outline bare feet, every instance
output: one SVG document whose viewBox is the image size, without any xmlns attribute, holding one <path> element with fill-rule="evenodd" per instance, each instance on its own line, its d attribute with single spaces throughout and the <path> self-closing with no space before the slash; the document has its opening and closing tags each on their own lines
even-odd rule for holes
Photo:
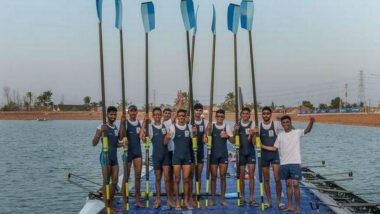
<svg viewBox="0 0 380 214">
<path fill-rule="evenodd" d="M 172 208 L 175 208 L 175 204 L 172 200 L 168 200 L 167 203 L 168 206 Z"/>
<path fill-rule="evenodd" d="M 138 208 L 144 208 L 145 207 L 140 201 L 136 201 L 135 203 L 135 207 Z"/>
<path fill-rule="evenodd" d="M 180 202 L 178 199 L 175 204 L 175 208 L 177 211 L 181 210 Z"/>
<path fill-rule="evenodd" d="M 223 201 L 222 199 L 221 204 L 223 207 L 227 207 L 228 205 L 226 201 L 224 199 Z"/>
<path fill-rule="evenodd" d="M 212 199 L 210 202 L 209 206 L 215 206 L 216 204 L 215 199 Z"/>
<path fill-rule="evenodd" d="M 189 210 L 192 210 L 193 208 L 192 202 L 191 204 L 189 201 L 185 203 L 185 207 Z"/>
<path fill-rule="evenodd" d="M 159 208 L 161 205 L 161 200 L 160 199 L 156 199 L 154 202 L 153 208 L 154 207 L 155 208 Z"/>
<path fill-rule="evenodd" d="M 286 212 L 292 212 L 295 210 L 293 208 L 288 206 L 287 208 L 282 211 Z"/>
</svg>

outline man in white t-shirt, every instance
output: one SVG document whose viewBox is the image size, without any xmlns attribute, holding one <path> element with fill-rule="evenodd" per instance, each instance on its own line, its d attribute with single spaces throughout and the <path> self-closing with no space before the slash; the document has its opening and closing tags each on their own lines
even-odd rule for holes
<svg viewBox="0 0 380 214">
<path fill-rule="evenodd" d="M 313 124 L 315 120 L 312 116 L 306 129 L 293 129 L 290 116 L 285 115 L 281 117 L 281 124 L 284 128 L 284 132 L 279 133 L 276 140 L 274 146 L 268 146 L 262 145 L 262 148 L 271 151 L 275 151 L 279 150 L 280 154 L 280 176 L 282 180 L 286 180 L 288 204 L 287 208 L 283 211 L 294 211 L 292 204 L 292 194 L 293 196 L 292 187 L 293 187 L 295 193 L 296 205 L 296 213 L 300 213 L 300 190 L 298 181 L 302 179 L 301 166 L 301 151 L 300 144 L 301 138 L 312 130 Z"/>
</svg>

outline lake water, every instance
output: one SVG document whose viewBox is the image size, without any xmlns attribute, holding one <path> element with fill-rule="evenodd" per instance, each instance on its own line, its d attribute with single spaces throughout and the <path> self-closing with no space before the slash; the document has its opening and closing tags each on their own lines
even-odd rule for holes
<svg viewBox="0 0 380 214">
<path fill-rule="evenodd" d="M 1 180 L 0 213 L 77 213 L 85 203 L 87 192 L 66 181 L 67 173 L 72 172 L 99 183 L 103 182 L 100 175 L 99 154 L 101 146 L 93 147 L 91 143 L 92 138 L 99 121 L 0 121 L 0 176 Z M 327 167 L 314 169 L 322 173 L 353 171 L 354 181 L 343 181 L 338 183 L 352 191 L 359 192 L 380 191 L 380 128 L 325 124 L 315 124 L 313 131 L 302 140 L 302 161 L 318 166 L 318 161 L 325 160 Z M 380 202 L 380 194 L 376 195 L 364 195 L 363 197 L 373 202 Z M 304 128 L 307 123 L 295 123 L 295 128 Z M 97 186 L 88 184 L 87 187 L 93 190 L 97 189 Z"/>
</svg>

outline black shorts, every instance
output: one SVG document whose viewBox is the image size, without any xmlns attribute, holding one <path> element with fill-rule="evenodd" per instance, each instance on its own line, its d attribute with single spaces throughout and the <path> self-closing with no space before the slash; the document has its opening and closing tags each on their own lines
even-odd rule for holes
<svg viewBox="0 0 380 214">
<path fill-rule="evenodd" d="M 270 165 L 276 164 L 280 164 L 280 160 L 278 151 L 274 152 L 265 151 L 262 151 L 262 163 L 261 161 L 262 167 L 270 167 Z"/>
<path fill-rule="evenodd" d="M 169 153 L 165 153 L 167 154 L 159 157 L 157 157 L 153 155 L 153 164 L 154 170 L 162 170 L 162 167 L 165 166 L 170 166 L 172 162 L 171 157 Z"/>
<path fill-rule="evenodd" d="M 179 157 L 175 155 L 173 155 L 172 161 L 172 165 L 188 165 L 192 164 L 192 161 L 190 157 Z"/>
<path fill-rule="evenodd" d="M 109 156 L 109 163 L 111 167 L 117 165 L 118 165 L 118 163 L 117 156 L 113 157 Z M 102 168 L 106 167 L 106 160 L 103 152 L 102 153 L 101 151 L 100 156 L 99 158 L 100 162 Z"/>
<path fill-rule="evenodd" d="M 138 158 L 142 158 L 141 152 L 140 154 L 128 154 L 127 162 L 129 163 L 133 161 L 134 159 Z M 125 160 L 125 156 L 123 153 L 122 157 L 123 163 Z"/>
<path fill-rule="evenodd" d="M 210 160 L 210 164 L 213 165 L 224 164 L 228 164 L 228 155 L 222 156 L 212 156 L 211 154 Z"/>
<path fill-rule="evenodd" d="M 247 155 L 244 155 L 240 154 L 239 157 L 239 165 L 255 164 L 256 164 L 256 157 L 255 152 L 253 152 Z"/>
</svg>

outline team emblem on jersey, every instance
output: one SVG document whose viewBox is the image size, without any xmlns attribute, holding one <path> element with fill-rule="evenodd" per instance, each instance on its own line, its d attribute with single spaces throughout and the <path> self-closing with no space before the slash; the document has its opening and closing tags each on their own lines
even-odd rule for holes
<svg viewBox="0 0 380 214">
<path fill-rule="evenodd" d="M 140 133 L 140 127 L 137 127 L 136 129 L 136 133 Z"/>
<path fill-rule="evenodd" d="M 118 136 L 118 130 L 116 128 L 114 131 L 115 136 Z"/>
<path fill-rule="evenodd" d="M 160 129 L 162 130 L 162 134 L 165 135 L 167 133 L 165 128 Z"/>
<path fill-rule="evenodd" d="M 251 129 L 247 128 L 245 129 L 246 135 L 249 135 L 250 134 L 250 130 Z"/>
<path fill-rule="evenodd" d="M 269 137 L 273 137 L 274 135 L 274 131 L 273 130 L 269 130 Z"/>
<path fill-rule="evenodd" d="M 199 126 L 199 132 L 203 132 L 204 130 L 204 126 Z"/>
<path fill-rule="evenodd" d="M 185 137 L 189 137 L 189 133 L 190 134 L 188 130 L 185 130 Z"/>
</svg>

